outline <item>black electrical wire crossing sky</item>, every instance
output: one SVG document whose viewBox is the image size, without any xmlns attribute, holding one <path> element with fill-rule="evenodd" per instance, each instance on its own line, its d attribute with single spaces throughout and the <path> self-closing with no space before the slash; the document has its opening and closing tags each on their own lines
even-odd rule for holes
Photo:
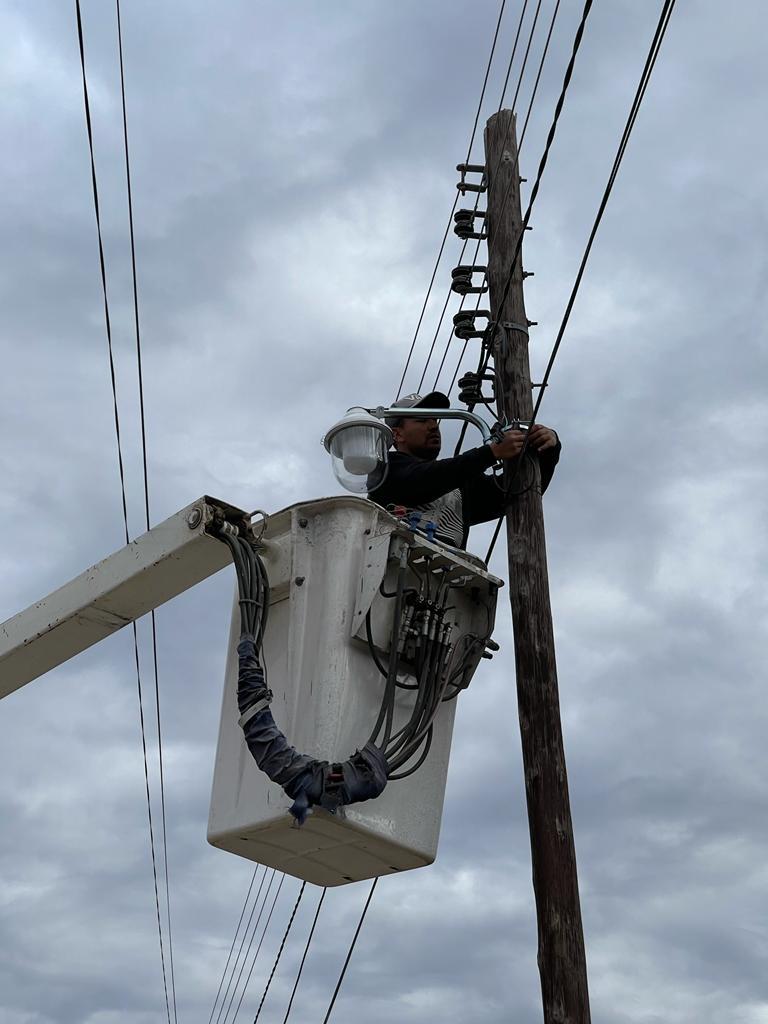
<svg viewBox="0 0 768 1024">
<path fill-rule="evenodd" d="M 151 528 L 144 386 L 137 271 L 133 205 L 127 113 L 122 27 L 120 0 L 116 0 L 116 12 L 124 153 L 131 262 L 132 291 L 139 400 L 145 517 L 145 524 L 147 531 Z M 161 832 L 163 853 L 171 995 L 174 1020 L 177 1021 L 177 1007 L 173 947 L 167 837 L 167 823 L 165 793 L 165 781 L 160 702 L 156 614 L 153 608 L 150 614 L 154 687 L 158 746 L 158 757 L 161 810 Z"/>
<path fill-rule="evenodd" d="M 422 307 L 399 384 L 396 398 L 400 395 L 411 360 L 443 253 L 451 228 L 454 213 L 459 200 L 459 194 L 457 190 L 450 210 L 448 219 Z M 469 162 L 474 141 L 487 85 L 493 61 L 502 20 L 507 0 L 502 0 L 493 37 L 491 49 L 484 76 L 479 100 L 468 145 L 466 161 Z"/>
<path fill-rule="evenodd" d="M 82 18 L 80 0 L 75 0 L 75 7 L 85 115 L 90 161 L 93 200 L 97 231 L 98 249 L 113 406 L 115 434 L 117 449 L 125 543 L 130 543 L 128 521 L 125 476 L 110 313 L 98 187 L 94 151 L 92 122 L 88 88 Z M 143 762 L 155 902 L 167 1023 L 171 1022 L 171 1002 L 169 998 L 165 954 L 165 945 L 161 918 L 155 838 L 150 789 L 143 696 L 136 624 L 133 620 L 132 626 L 134 656 L 138 696 Z"/>
<path fill-rule="evenodd" d="M 549 381 L 583 278 L 596 236 L 614 186 L 642 103 L 652 74 L 677 0 L 664 0 L 658 22 L 649 49 L 612 166 L 580 263 L 548 361 L 534 406 L 531 423 L 536 421 Z M 499 535 L 503 518 L 499 518 L 486 555 L 486 563 L 493 551 Z M 514 484 L 514 476 L 509 485 Z"/>
</svg>

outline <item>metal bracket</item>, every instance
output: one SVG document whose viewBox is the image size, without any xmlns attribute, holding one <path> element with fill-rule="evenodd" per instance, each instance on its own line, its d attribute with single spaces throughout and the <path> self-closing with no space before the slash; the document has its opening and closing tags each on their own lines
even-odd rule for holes
<svg viewBox="0 0 768 1024">
<path fill-rule="evenodd" d="M 529 321 L 524 325 L 516 322 L 504 321 L 498 325 L 507 330 L 515 330 L 526 335 L 526 337 L 529 337 L 529 332 L 528 327 L 533 325 L 533 321 Z"/>
<path fill-rule="evenodd" d="M 487 191 L 487 183 L 485 180 L 485 165 L 461 163 L 455 168 L 461 173 L 461 180 L 457 183 L 457 187 L 464 196 L 467 191 L 481 193 Z M 467 173 L 480 173 L 482 176 L 479 184 L 475 183 L 467 182 L 465 177 Z"/>
</svg>

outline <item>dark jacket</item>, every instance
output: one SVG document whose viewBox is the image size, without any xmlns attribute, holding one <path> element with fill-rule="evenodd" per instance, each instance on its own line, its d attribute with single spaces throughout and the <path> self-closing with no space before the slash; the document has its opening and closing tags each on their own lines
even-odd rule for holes
<svg viewBox="0 0 768 1024">
<path fill-rule="evenodd" d="M 390 451 L 388 472 L 383 484 L 367 496 L 380 506 L 402 505 L 409 509 L 419 509 L 456 490 L 460 491 L 463 534 L 460 547 L 465 547 L 470 526 L 498 518 L 504 513 L 504 495 L 498 481 L 485 473 L 495 461 L 489 446 L 483 445 L 451 458 L 428 461 L 397 451 Z M 559 440 L 557 446 L 539 453 L 531 452 L 525 457 L 539 458 L 541 471 L 542 492 L 547 488 L 559 458 L 561 447 Z M 516 488 L 524 487 L 529 478 L 526 468 L 522 467 Z M 438 538 L 456 544 L 457 538 L 441 537 L 438 529 Z"/>
</svg>

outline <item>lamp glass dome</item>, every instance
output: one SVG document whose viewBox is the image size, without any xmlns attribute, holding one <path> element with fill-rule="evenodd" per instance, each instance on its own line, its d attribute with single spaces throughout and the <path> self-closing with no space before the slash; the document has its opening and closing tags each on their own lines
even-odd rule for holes
<svg viewBox="0 0 768 1024">
<path fill-rule="evenodd" d="M 387 425 L 364 409 L 352 409 L 327 433 L 324 444 L 331 457 L 334 474 L 339 483 L 347 490 L 353 493 L 367 493 L 381 485 L 386 475 L 388 458 L 387 452 L 392 439 L 391 431 Z"/>
</svg>

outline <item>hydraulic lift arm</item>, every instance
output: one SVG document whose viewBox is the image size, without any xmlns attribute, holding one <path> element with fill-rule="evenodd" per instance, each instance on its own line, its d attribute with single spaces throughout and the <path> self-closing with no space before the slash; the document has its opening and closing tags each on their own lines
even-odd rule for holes
<svg viewBox="0 0 768 1024">
<path fill-rule="evenodd" d="M 238 523 L 249 522 L 249 516 L 240 509 L 208 496 L 203 496 L 55 591 L 0 625 L 0 699 L 232 563 L 229 549 L 208 531 L 224 521 Z"/>
</svg>

